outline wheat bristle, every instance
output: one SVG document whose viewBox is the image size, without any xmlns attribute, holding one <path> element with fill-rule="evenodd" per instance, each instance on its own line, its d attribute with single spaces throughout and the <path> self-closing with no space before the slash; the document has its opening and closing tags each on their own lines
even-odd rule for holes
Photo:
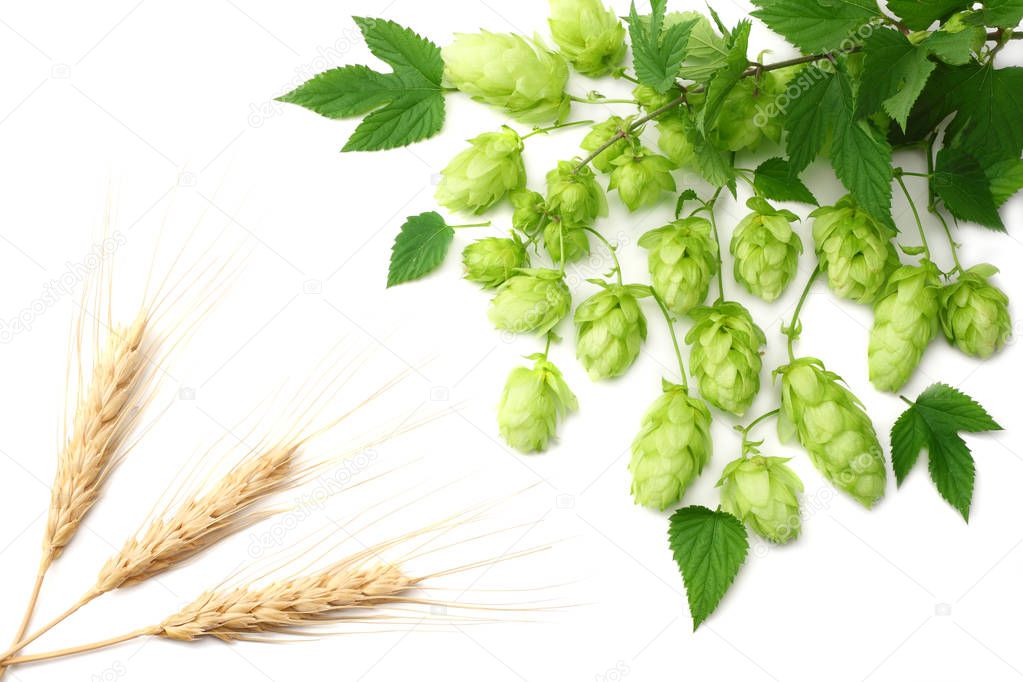
<svg viewBox="0 0 1023 682">
<path fill-rule="evenodd" d="M 281 445 L 270 449 L 260 456 L 247 458 L 234 467 L 208 491 L 198 493 L 181 505 L 174 513 L 154 520 L 141 535 L 130 539 L 116 556 L 111 557 L 101 569 L 95 588 L 96 593 L 104 593 L 122 586 L 139 583 L 193 557 L 219 540 L 273 513 L 255 510 L 254 506 L 262 500 L 293 485 L 298 446 Z"/>
<path fill-rule="evenodd" d="M 145 368 L 143 345 L 146 341 L 149 318 L 143 309 L 131 325 L 111 328 L 105 347 L 96 356 L 89 386 L 78 401 L 73 418 L 71 435 L 59 456 L 44 539 L 44 554 L 52 560 L 58 557 L 75 533 L 82 520 L 96 502 L 100 487 L 115 463 L 129 429 L 141 406 L 139 395 Z"/>
</svg>

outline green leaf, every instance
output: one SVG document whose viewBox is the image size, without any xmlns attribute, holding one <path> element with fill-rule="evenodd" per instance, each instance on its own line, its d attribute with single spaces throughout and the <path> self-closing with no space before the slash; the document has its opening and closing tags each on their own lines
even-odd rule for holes
<svg viewBox="0 0 1023 682">
<path fill-rule="evenodd" d="M 993 229 L 1004 231 L 1005 227 L 998 213 L 997 205 L 991 189 L 990 181 L 982 166 L 973 156 L 964 151 L 946 148 L 941 150 L 937 155 L 935 170 L 931 182 L 934 191 L 942 200 L 949 211 L 959 220 L 974 222 Z"/>
<path fill-rule="evenodd" d="M 691 506 L 675 511 L 670 518 L 669 545 L 682 574 L 695 630 L 714 610 L 733 581 L 745 559 L 748 551 L 747 535 L 743 524 L 736 517 L 721 511 L 713 511 L 701 506 Z"/>
<path fill-rule="evenodd" d="M 977 27 L 972 27 L 953 33 L 942 31 L 937 31 L 931 34 L 920 43 L 920 47 L 928 51 L 944 63 L 952 65 L 963 65 L 969 63 L 973 58 L 972 50 L 978 40 L 984 37 L 985 33 L 984 29 Z"/>
<path fill-rule="evenodd" d="M 791 170 L 795 173 L 800 172 L 812 163 L 824 147 L 830 133 L 832 113 L 841 106 L 841 95 L 837 81 L 836 74 L 833 70 L 825 71 L 815 65 L 808 68 L 792 79 L 788 89 L 799 88 L 801 93 L 790 105 L 784 124 L 787 133 L 786 146 Z"/>
<path fill-rule="evenodd" d="M 1016 27 L 1023 19 L 1023 0 L 985 0 L 983 9 L 967 17 L 966 22 L 979 26 L 990 26 L 1007 29 Z"/>
<path fill-rule="evenodd" d="M 723 38 L 719 35 L 706 17 L 695 12 L 683 12 L 679 16 L 696 21 L 690 32 L 685 59 L 679 71 L 679 75 L 683 78 L 699 82 L 704 82 L 723 66 L 729 52 L 727 44 Z"/>
<path fill-rule="evenodd" d="M 896 421 L 891 432 L 892 460 L 898 484 L 901 484 L 925 447 L 928 451 L 930 474 L 940 494 L 968 521 L 975 476 L 974 462 L 969 449 L 958 433 L 963 432 L 981 432 L 1002 429 L 977 402 L 955 388 L 939 383 L 927 388 Z"/>
<path fill-rule="evenodd" d="M 835 50 L 847 41 L 855 38 L 859 29 L 882 15 L 875 0 L 753 0 L 759 8 L 751 14 L 760 19 L 770 28 L 806 53 L 811 53 Z"/>
<path fill-rule="evenodd" d="M 814 205 L 818 205 L 818 201 L 796 174 L 792 173 L 788 163 L 783 159 L 775 157 L 765 161 L 756 169 L 754 177 L 754 187 L 764 198 L 780 201 L 795 201 Z"/>
<path fill-rule="evenodd" d="M 316 76 L 277 100 L 299 105 L 330 118 L 344 118 L 369 114 L 357 128 L 342 151 L 374 151 L 404 146 L 436 134 L 442 127 L 445 113 L 442 80 L 444 67 L 439 48 L 435 44 L 393 21 L 354 17 L 371 52 L 392 68 L 392 73 L 380 73 L 365 66 L 353 65 L 332 69 Z"/>
<path fill-rule="evenodd" d="M 700 113 L 698 124 L 701 130 L 705 133 L 713 128 L 727 95 L 742 78 L 749 64 L 747 53 L 751 23 L 746 20 L 739 23 L 733 35 L 734 40 L 724 64 L 712 77 L 707 85 L 704 105 Z"/>
<path fill-rule="evenodd" d="M 878 29 L 873 32 L 864 44 L 865 57 L 861 81 L 864 85 L 858 91 L 856 114 L 859 118 L 871 115 L 882 108 L 905 130 L 907 119 L 914 103 L 924 88 L 936 65 L 929 57 L 929 51 L 921 46 L 915 45 L 899 32 L 891 29 Z"/>
<path fill-rule="evenodd" d="M 927 29 L 936 21 L 945 18 L 954 12 L 969 8 L 973 3 L 969 0 L 888 0 L 887 4 L 890 11 L 894 12 L 909 28 L 918 31 Z"/>
<path fill-rule="evenodd" d="M 1000 207 L 1005 203 L 1018 191 L 1023 188 L 1023 160 L 1017 159 L 1010 159 L 996 163 L 985 170 L 991 183 L 991 191 L 996 204 Z"/>
<path fill-rule="evenodd" d="M 674 24 L 664 30 L 664 18 L 667 0 L 651 0 L 651 14 L 649 18 L 638 16 L 634 0 L 631 6 L 628 22 L 633 54 L 634 70 L 639 81 L 663 93 L 673 87 L 686 54 L 690 33 L 697 20 L 695 19 Z"/>
<path fill-rule="evenodd" d="M 403 225 L 393 244 L 387 283 L 388 287 L 420 278 L 433 271 L 442 263 L 454 236 L 454 229 L 447 225 L 442 217 L 437 213 L 432 211 L 409 217 Z"/>
</svg>

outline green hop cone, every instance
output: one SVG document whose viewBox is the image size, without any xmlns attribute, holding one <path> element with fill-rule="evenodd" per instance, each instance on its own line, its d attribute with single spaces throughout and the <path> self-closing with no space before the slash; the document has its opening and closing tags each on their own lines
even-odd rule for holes
<svg viewBox="0 0 1023 682">
<path fill-rule="evenodd" d="M 755 324 L 751 315 L 741 304 L 734 302 L 723 302 L 710 306 L 699 306 L 689 312 L 695 323 L 686 336 L 685 341 L 692 346 L 690 357 L 691 373 L 698 383 L 701 396 L 710 404 L 720 409 L 740 416 L 744 414 L 759 392 L 762 364 L 760 350 L 767 341 L 763 331 Z"/>
<path fill-rule="evenodd" d="M 676 88 L 671 88 L 665 93 L 661 93 L 649 86 L 640 84 L 633 89 L 633 97 L 637 104 L 648 114 L 661 108 L 667 105 L 679 97 L 681 91 Z"/>
<path fill-rule="evenodd" d="M 646 286 L 612 284 L 604 285 L 604 289 L 582 302 L 575 311 L 574 320 L 577 330 L 576 355 L 593 380 L 607 379 L 623 375 L 635 361 L 647 336 L 647 323 L 637 297 L 649 294 Z"/>
<path fill-rule="evenodd" d="M 716 243 L 711 235 L 711 224 L 705 218 L 689 217 L 650 231 L 639 237 L 639 246 L 649 250 L 648 263 L 653 288 L 673 313 L 684 315 L 705 300 L 712 280 L 718 268 Z"/>
<path fill-rule="evenodd" d="M 801 239 L 792 229 L 790 223 L 799 220 L 797 216 L 785 210 L 775 211 L 765 201 L 754 198 L 747 204 L 755 210 L 743 219 L 735 228 L 730 244 L 730 251 L 734 258 L 734 276 L 749 292 L 767 302 L 772 302 L 780 296 L 795 276 L 803 246 Z"/>
<path fill-rule="evenodd" d="M 509 200 L 513 207 L 512 224 L 514 228 L 527 235 L 531 236 L 540 230 L 546 220 L 546 204 L 543 196 L 537 192 L 526 189 L 521 189 L 510 193 Z"/>
<path fill-rule="evenodd" d="M 721 508 L 747 524 L 759 535 L 772 542 L 783 544 L 795 539 L 800 534 L 801 526 L 799 496 L 803 490 L 803 484 L 796 474 L 786 464 L 789 460 L 785 458 L 756 455 L 748 458 L 739 458 L 726 466 L 717 485 L 721 488 Z"/>
<path fill-rule="evenodd" d="M 928 345 L 938 332 L 939 324 L 938 317 L 940 281 L 940 273 L 933 263 L 924 259 L 919 266 L 905 265 L 893 272 L 881 296 L 874 305 L 874 322 L 870 333 L 868 349 L 868 364 L 870 381 L 878 390 L 893 392 L 901 388 L 908 380 L 918 365 Z"/>
<path fill-rule="evenodd" d="M 589 226 L 595 222 L 596 218 L 607 215 L 607 203 L 605 194 L 597 182 L 592 170 L 585 166 L 574 172 L 578 162 L 572 161 L 561 161 L 556 168 L 547 174 L 547 207 L 550 213 L 559 216 L 565 224 L 576 227 Z"/>
<path fill-rule="evenodd" d="M 778 109 L 770 106 L 786 87 L 781 77 L 773 72 L 767 72 L 758 83 L 752 78 L 740 80 L 729 92 L 724 101 L 714 129 L 709 137 L 714 146 L 731 151 L 755 151 L 764 140 L 780 141 L 783 128 L 783 119 L 780 115 L 769 116 L 770 111 Z"/>
<path fill-rule="evenodd" d="M 814 218 L 813 237 L 821 270 L 826 274 L 829 286 L 837 296 L 862 303 L 872 304 L 884 286 L 888 276 L 899 265 L 899 257 L 892 242 L 893 232 L 858 207 L 848 195 L 833 206 L 820 208 L 809 214 Z"/>
<path fill-rule="evenodd" d="M 624 29 L 614 12 L 604 7 L 600 0 L 550 0 L 551 15 L 548 21 L 553 39 L 562 53 L 581 74 L 592 77 L 605 76 L 624 59 L 626 50 Z"/>
<path fill-rule="evenodd" d="M 554 219 L 549 222 L 545 228 L 543 234 L 544 246 L 554 263 L 567 263 L 577 261 L 589 255 L 590 249 L 589 235 L 583 228 L 566 225 L 562 220 Z"/>
<path fill-rule="evenodd" d="M 662 511 L 679 501 L 692 481 L 697 477 L 710 459 L 712 448 L 710 431 L 711 415 L 703 401 L 689 395 L 683 387 L 664 382 L 663 393 L 648 409 L 642 420 L 641 429 L 632 444 L 632 452 L 629 469 L 632 474 L 632 493 L 637 503 Z"/>
<path fill-rule="evenodd" d="M 691 138 L 691 123 L 689 118 L 680 111 L 666 113 L 655 123 L 659 134 L 657 146 L 678 168 L 695 168 L 698 159 L 696 151 Z"/>
<path fill-rule="evenodd" d="M 610 174 L 609 190 L 618 190 L 621 201 L 632 211 L 656 204 L 660 197 L 662 191 L 675 192 L 676 184 L 671 172 L 675 165 L 666 157 L 654 154 L 644 149 L 636 153 L 628 152 L 618 157 L 612 162 L 614 169 Z"/>
<path fill-rule="evenodd" d="M 999 271 L 994 266 L 982 264 L 973 267 L 960 274 L 956 282 L 944 287 L 939 294 L 939 318 L 944 332 L 949 341 L 966 354 L 980 358 L 988 358 L 1003 348 L 1010 337 L 1012 324 L 1008 308 L 1008 296 L 987 280 Z"/>
<path fill-rule="evenodd" d="M 499 238 L 495 237 L 480 239 L 466 246 L 463 251 L 463 263 L 467 280 L 481 284 L 486 288 L 494 288 L 505 282 L 518 270 L 529 266 L 529 258 L 524 245 L 516 234 L 510 238 Z"/>
<path fill-rule="evenodd" d="M 510 446 L 524 453 L 542 452 L 555 436 L 558 423 L 570 413 L 578 409 L 577 399 L 565 382 L 560 371 L 540 353 L 527 358 L 535 361 L 533 368 L 519 367 L 512 370 L 504 387 L 497 413 L 500 434 Z"/>
<path fill-rule="evenodd" d="M 612 116 L 608 120 L 594 125 L 582 141 L 580 146 L 585 151 L 593 153 L 615 135 L 620 135 L 623 131 L 627 131 L 629 123 L 623 118 L 616 116 Z M 600 173 L 609 173 L 614 169 L 613 160 L 629 150 L 631 142 L 627 137 L 622 137 L 594 158 L 591 163 Z"/>
<path fill-rule="evenodd" d="M 781 413 L 779 417 L 779 434 L 783 440 L 790 440 L 794 434 L 817 468 L 831 481 L 866 507 L 871 507 L 883 496 L 886 484 L 886 474 L 881 447 L 871 421 L 859 400 L 844 386 L 840 377 L 826 370 L 820 360 L 804 356 L 774 371 L 781 376 Z"/>
<path fill-rule="evenodd" d="M 442 49 L 446 77 L 456 88 L 478 101 L 505 109 L 511 116 L 525 123 L 541 123 L 563 118 L 567 114 L 570 104 L 565 89 L 569 74 L 567 64 L 562 56 L 548 49 L 537 39 L 531 40 L 514 34 L 492 33 L 484 30 L 474 34 L 456 34 L 454 42 Z"/>
<path fill-rule="evenodd" d="M 567 315 L 571 306 L 571 294 L 560 271 L 547 269 L 522 269 L 499 286 L 488 311 L 489 319 L 498 329 L 515 333 L 529 333 L 545 334 Z"/>
<path fill-rule="evenodd" d="M 481 214 L 503 199 L 508 193 L 523 188 L 527 179 L 522 156 L 524 146 L 519 134 L 504 125 L 501 131 L 484 133 L 470 140 L 470 147 L 457 155 L 441 172 L 442 178 L 434 195 L 439 203 L 450 210 Z"/>
</svg>

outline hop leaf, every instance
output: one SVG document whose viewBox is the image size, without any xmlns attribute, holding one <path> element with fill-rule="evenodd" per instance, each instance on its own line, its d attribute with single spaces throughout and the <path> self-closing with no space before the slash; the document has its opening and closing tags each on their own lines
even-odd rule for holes
<svg viewBox="0 0 1023 682">
<path fill-rule="evenodd" d="M 651 86 L 659 92 L 665 92 L 673 86 L 686 55 L 690 32 L 697 22 L 695 18 L 675 24 L 665 28 L 664 23 L 667 0 L 651 0 L 651 15 L 647 17 L 640 17 L 633 2 L 630 9 L 629 22 L 629 32 L 632 40 L 633 60 L 637 77 L 642 84 Z"/>
<path fill-rule="evenodd" d="M 422 277 L 431 272 L 441 264 L 454 237 L 454 231 L 438 213 L 431 211 L 407 218 L 394 242 L 388 274 L 387 286 L 389 287 Z"/>
</svg>

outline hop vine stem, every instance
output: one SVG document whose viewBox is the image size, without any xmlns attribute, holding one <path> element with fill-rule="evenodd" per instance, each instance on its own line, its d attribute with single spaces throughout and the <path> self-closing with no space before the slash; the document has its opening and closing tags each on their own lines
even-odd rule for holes
<svg viewBox="0 0 1023 682">
<path fill-rule="evenodd" d="M 747 452 L 747 447 L 749 444 L 749 435 L 752 430 L 761 423 L 780 414 L 780 408 L 776 408 L 761 415 L 745 426 L 739 426 L 735 427 L 742 433 L 742 439 L 741 450 L 744 457 Z"/>
<path fill-rule="evenodd" d="M 622 270 L 616 253 L 616 249 L 605 236 L 595 229 L 590 227 L 583 227 L 581 228 L 597 237 L 605 246 L 608 250 L 614 264 L 613 272 L 616 277 L 618 285 L 623 285 Z"/>
<path fill-rule="evenodd" d="M 794 343 L 799 334 L 798 325 L 801 312 L 810 291 L 820 272 L 819 264 L 811 274 L 802 292 L 793 314 L 792 320 L 784 332 L 788 338 L 787 348 L 790 361 L 795 361 L 794 347 Z"/>
<path fill-rule="evenodd" d="M 684 390 L 688 391 L 688 380 L 679 344 L 674 326 L 674 321 L 665 303 L 652 286 L 648 289 L 661 311 L 667 324 L 675 352 L 681 378 L 681 384 Z"/>
<path fill-rule="evenodd" d="M 536 128 L 526 134 L 521 136 L 522 141 L 528 139 L 536 135 L 547 134 L 554 131 L 577 126 L 593 124 L 594 120 L 582 120 L 580 121 L 576 121 L 556 124 L 551 126 Z"/>
<path fill-rule="evenodd" d="M 931 261 L 931 254 L 926 237 L 925 230 L 919 212 L 913 199 L 902 177 L 904 173 L 898 168 L 895 177 L 896 180 L 903 192 L 909 204 L 915 219 L 921 239 L 925 257 Z"/>
</svg>

